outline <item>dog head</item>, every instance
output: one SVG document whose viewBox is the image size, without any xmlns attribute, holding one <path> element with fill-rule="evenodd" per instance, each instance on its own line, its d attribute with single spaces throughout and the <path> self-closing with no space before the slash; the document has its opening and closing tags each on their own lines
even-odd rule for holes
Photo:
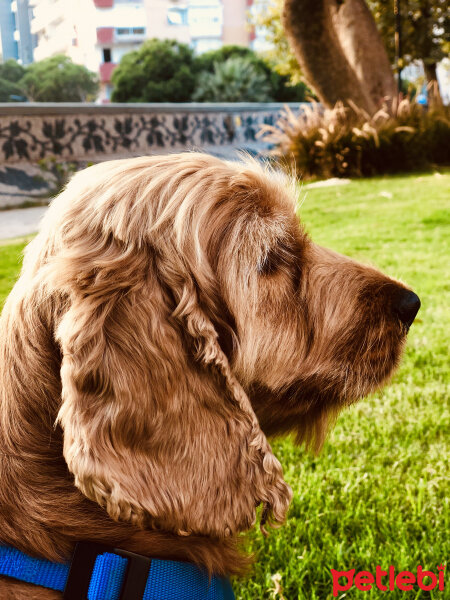
<svg viewBox="0 0 450 600">
<path fill-rule="evenodd" d="M 220 537 L 249 528 L 255 522 L 256 506 L 264 504 L 264 518 L 274 523 L 283 521 L 292 494 L 264 434 L 295 430 L 299 437 L 320 444 L 328 416 L 379 386 L 398 364 L 408 325 L 418 308 L 401 309 L 410 291 L 377 271 L 314 245 L 296 218 L 294 195 L 277 176 L 252 163 L 228 163 L 197 153 L 110 162 L 92 167 L 75 176 L 65 191 L 52 203 L 41 233 L 28 248 L 25 265 L 61 307 L 54 331 L 61 350 L 62 403 L 57 417 L 64 434 L 64 455 L 75 482 L 85 495 L 103 505 L 113 518 L 187 534 L 192 532 Z"/>
</svg>

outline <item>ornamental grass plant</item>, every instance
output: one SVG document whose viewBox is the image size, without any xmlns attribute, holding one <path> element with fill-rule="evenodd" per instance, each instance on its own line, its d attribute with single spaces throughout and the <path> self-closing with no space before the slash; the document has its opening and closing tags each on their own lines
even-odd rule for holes
<svg viewBox="0 0 450 600">
<path fill-rule="evenodd" d="M 390 110 L 384 105 L 373 117 L 352 104 L 346 108 L 341 102 L 331 109 L 324 109 L 317 101 L 303 106 L 299 115 L 286 106 L 280 119 L 273 125 L 265 125 L 259 134 L 264 141 L 273 145 L 272 154 L 285 166 L 296 171 L 303 179 L 339 177 L 360 177 L 407 172 L 426 169 L 436 165 L 442 166 L 450 165 L 450 107 L 439 106 L 428 110 L 405 98 L 394 103 Z"/>
</svg>

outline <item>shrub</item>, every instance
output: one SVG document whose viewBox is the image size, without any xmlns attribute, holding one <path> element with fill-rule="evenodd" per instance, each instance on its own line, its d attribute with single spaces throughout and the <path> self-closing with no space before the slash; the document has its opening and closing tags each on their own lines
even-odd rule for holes
<svg viewBox="0 0 450 600">
<path fill-rule="evenodd" d="M 25 101 L 26 99 L 24 92 L 22 88 L 16 84 L 6 79 L 0 78 L 0 102 L 5 102 L 18 101 L 20 100 Z"/>
<path fill-rule="evenodd" d="M 186 44 L 179 43 L 173 40 L 165 40 L 151 39 L 146 42 L 137 50 L 129 53 L 124 56 L 112 76 L 112 81 L 114 88 L 111 99 L 116 102 L 186 102 L 190 101 L 195 87 L 196 75 L 193 52 Z"/>
<path fill-rule="evenodd" d="M 263 73 L 257 69 L 251 61 L 242 57 L 228 58 L 222 63 L 215 63 L 213 73 L 207 72 L 200 73 L 197 90 L 194 95 L 194 100 L 202 102 L 267 102 L 271 100 L 269 83 Z"/>
<path fill-rule="evenodd" d="M 25 68 L 12 58 L 0 64 L 0 102 L 9 102 L 15 100 L 26 100 L 23 88 L 18 84 L 26 72 Z"/>
<path fill-rule="evenodd" d="M 305 84 L 301 83 L 294 85 L 290 85 L 290 80 L 288 75 L 281 75 L 265 60 L 249 48 L 243 46 L 233 45 L 225 45 L 219 49 L 207 52 L 195 58 L 198 71 L 205 71 L 213 74 L 217 63 L 223 63 L 231 58 L 238 58 L 245 59 L 252 64 L 257 71 L 265 77 L 269 85 L 269 93 L 270 99 L 276 102 L 300 102 L 304 101 L 309 91 Z"/>
<path fill-rule="evenodd" d="M 213 73 L 215 68 L 215 63 L 222 63 L 226 61 L 230 58 L 241 58 L 246 59 L 251 62 L 257 67 L 264 71 L 265 62 L 258 57 L 254 51 L 248 47 L 236 45 L 224 45 L 218 49 L 205 52 L 199 55 L 195 59 L 198 70 Z"/>
<path fill-rule="evenodd" d="M 98 90 L 98 84 L 96 75 L 85 67 L 74 63 L 69 57 L 62 55 L 56 55 L 31 64 L 27 68 L 24 76 L 20 81 L 20 86 L 23 87 L 29 99 L 38 102 L 83 102 L 87 100 L 94 100 Z"/>
<path fill-rule="evenodd" d="M 317 103 L 305 107 L 300 115 L 296 116 L 286 107 L 284 114 L 275 126 L 265 126 L 260 134 L 265 141 L 275 145 L 273 153 L 291 166 L 304 178 L 348 177 L 369 176 L 388 173 L 404 172 L 428 167 L 433 164 L 450 165 L 450 108 L 438 107 L 427 112 L 420 106 L 405 99 L 395 105 L 390 113 L 384 107 L 371 117 L 357 107 L 345 108 L 340 102 L 332 109 L 324 109 Z"/>
<path fill-rule="evenodd" d="M 13 83 L 17 84 L 24 75 L 26 71 L 26 69 L 14 59 L 9 59 L 0 65 L 0 79 L 6 80 Z"/>
</svg>

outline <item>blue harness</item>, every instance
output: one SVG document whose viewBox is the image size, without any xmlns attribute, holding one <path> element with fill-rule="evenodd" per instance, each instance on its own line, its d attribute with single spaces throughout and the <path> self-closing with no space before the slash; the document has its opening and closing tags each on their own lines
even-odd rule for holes
<svg viewBox="0 0 450 600">
<path fill-rule="evenodd" d="M 42 559 L 34 558 L 12 547 L 0 545 L 0 575 L 11 577 L 15 579 L 62 592 L 64 600 L 235 600 L 229 579 L 209 575 L 192 564 L 178 561 L 154 559 L 119 549 L 87 542 L 80 542 L 76 546 L 71 563 L 57 563 Z"/>
</svg>

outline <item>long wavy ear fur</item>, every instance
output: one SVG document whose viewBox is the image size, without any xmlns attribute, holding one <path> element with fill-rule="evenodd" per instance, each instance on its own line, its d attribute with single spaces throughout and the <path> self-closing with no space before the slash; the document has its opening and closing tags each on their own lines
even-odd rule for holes
<svg viewBox="0 0 450 600">
<path fill-rule="evenodd" d="M 201 199 L 217 166 L 204 157 L 192 159 L 189 182 L 183 187 L 180 172 L 181 166 L 174 159 L 171 169 L 161 162 L 145 172 L 142 166 L 153 159 L 138 159 L 135 170 L 117 160 L 116 165 L 95 167 L 74 179 L 52 210 L 59 215 L 58 234 L 51 244 L 53 255 L 44 267 L 47 285 L 67 296 L 67 308 L 55 332 L 62 351 L 62 404 L 57 418 L 64 431 L 64 456 L 81 492 L 104 507 L 114 519 L 131 521 L 143 527 L 160 528 L 182 534 L 196 533 L 222 537 L 247 529 L 255 522 L 256 507 L 263 502 L 265 517 L 274 522 L 283 522 L 292 494 L 284 481 L 281 468 L 260 428 L 248 398 L 231 371 L 228 359 L 218 340 L 218 332 L 202 301 L 187 255 L 179 255 L 181 241 L 171 229 L 175 215 L 183 209 L 188 237 L 195 212 L 185 207 L 186 198 Z M 213 278 L 205 265 L 205 290 Z M 199 250 L 194 248 L 192 252 L 199 267 Z M 168 193 L 164 185 L 164 177 L 172 182 Z M 158 204 L 170 192 L 169 204 Z"/>
</svg>

